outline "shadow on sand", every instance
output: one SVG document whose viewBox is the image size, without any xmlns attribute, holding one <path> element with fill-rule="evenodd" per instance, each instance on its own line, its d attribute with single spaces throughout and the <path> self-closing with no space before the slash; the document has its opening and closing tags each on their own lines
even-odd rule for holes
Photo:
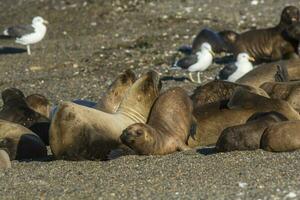
<svg viewBox="0 0 300 200">
<path fill-rule="evenodd" d="M 26 49 L 11 47 L 0 47 L 0 55 L 12 54 L 16 54 L 23 53 L 27 52 Z"/>
</svg>

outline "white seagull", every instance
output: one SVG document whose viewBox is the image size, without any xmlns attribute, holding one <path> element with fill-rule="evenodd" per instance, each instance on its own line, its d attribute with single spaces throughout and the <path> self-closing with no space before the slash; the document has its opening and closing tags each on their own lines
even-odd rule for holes
<svg viewBox="0 0 300 200">
<path fill-rule="evenodd" d="M 220 80 L 231 81 L 229 82 L 234 82 L 240 78 L 253 69 L 253 66 L 251 62 L 249 61 L 255 61 L 253 57 L 250 56 L 246 53 L 239 53 L 237 57 L 237 61 L 228 65 L 225 65 L 225 66 L 219 73 L 216 77 L 216 79 Z"/>
<path fill-rule="evenodd" d="M 32 23 L 31 25 L 19 25 L 10 27 L 5 29 L 3 33 L 4 36 L 8 36 L 11 37 L 16 38 L 15 42 L 24 45 L 26 45 L 28 55 L 31 55 L 30 46 L 31 44 L 35 44 L 43 39 L 46 33 L 47 29 L 45 25 L 49 23 L 41 17 L 39 16 L 38 16 L 33 18 Z"/>
<path fill-rule="evenodd" d="M 189 55 L 175 62 L 171 69 L 184 69 L 189 71 L 189 77 L 192 82 L 201 83 L 200 78 L 200 72 L 204 71 L 212 64 L 214 55 L 215 55 L 210 44 L 206 42 L 204 42 L 201 46 L 200 51 L 195 54 L 191 55 Z M 197 72 L 197 76 L 198 80 L 196 81 L 194 80 L 192 76 L 192 72 Z"/>
</svg>

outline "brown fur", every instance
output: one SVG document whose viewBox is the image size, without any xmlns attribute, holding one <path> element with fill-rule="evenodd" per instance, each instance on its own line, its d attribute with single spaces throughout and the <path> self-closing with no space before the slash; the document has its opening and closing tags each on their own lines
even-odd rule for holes
<svg viewBox="0 0 300 200">
<path fill-rule="evenodd" d="M 245 75 L 241 78 L 237 80 L 237 83 L 249 85 L 255 87 L 260 87 L 263 83 L 268 82 L 272 82 L 276 81 L 277 83 L 276 76 L 277 72 L 278 74 L 278 65 L 279 67 L 280 65 L 283 70 L 287 70 L 288 76 L 288 80 L 299 80 L 300 78 L 300 59 L 293 59 L 286 61 L 282 61 L 271 63 L 259 65 L 258 67 L 252 70 Z"/>
<path fill-rule="evenodd" d="M 261 148 L 268 151 L 279 152 L 292 151 L 296 150 L 300 148 L 300 136 L 299 132 L 300 128 L 300 121 L 298 120 L 294 120 L 292 121 L 288 121 L 277 123 L 272 125 L 264 131 L 264 132 L 261 139 Z"/>
<path fill-rule="evenodd" d="M 153 103 L 157 97 L 161 86 L 160 83 L 158 73 L 150 71 L 135 82 L 127 92 L 116 113 L 112 114 L 81 106 L 68 102 L 61 103 L 52 121 L 50 129 L 50 146 L 54 156 L 59 159 L 79 160 L 90 159 L 105 159 L 111 150 L 117 148 L 121 143 L 119 138 L 123 130 L 130 125 L 136 123 L 145 123 Z"/>
<path fill-rule="evenodd" d="M 109 113 L 115 113 L 118 108 L 125 95 L 128 90 L 136 80 L 135 74 L 129 69 L 130 70 L 127 70 L 116 78 L 116 79 L 109 87 L 102 98 L 99 100 L 95 108 L 102 111 Z"/>
<path fill-rule="evenodd" d="M 47 156 L 47 150 L 45 145 L 41 139 L 34 133 L 28 129 L 18 124 L 2 120 L 0 120 L 0 149 L 5 149 L 8 153 L 11 160 L 30 159 L 39 158 Z"/>
<path fill-rule="evenodd" d="M 223 130 L 216 144 L 216 150 L 220 152 L 224 152 L 238 150 L 254 150 L 260 148 L 260 141 L 264 130 L 269 126 L 274 123 L 287 120 L 287 118 L 281 114 L 277 112 L 271 111 L 272 112 L 260 113 L 256 113 L 249 118 L 245 124 L 229 127 Z"/>
<path fill-rule="evenodd" d="M 300 81 L 292 81 L 290 82 L 267 82 L 261 85 L 260 87 L 268 93 L 271 98 L 277 99 L 281 99 L 287 101 L 293 108 L 299 112 L 300 110 Z"/>
<path fill-rule="evenodd" d="M 262 89 L 249 86 L 235 83 L 231 82 L 218 80 L 213 80 L 215 81 L 211 81 L 204 85 L 200 86 L 196 88 L 191 96 L 192 102 L 193 100 L 194 107 L 204 105 L 206 104 L 229 99 L 232 95 L 234 91 L 237 87 L 242 87 L 254 93 L 264 96 L 268 97 L 267 93 L 263 90 Z"/>
<path fill-rule="evenodd" d="M 193 107 L 190 99 L 187 94 L 183 89 L 176 87 L 168 90 L 158 97 L 151 111 L 148 123 L 146 124 L 139 123 L 131 125 L 124 130 L 120 138 L 123 143 L 139 154 L 144 155 L 160 155 L 169 154 L 178 151 L 189 149 L 186 145 L 186 143 L 189 133 L 192 120 L 192 111 Z"/>
<path fill-rule="evenodd" d="M 40 114 L 48 118 L 49 118 L 50 114 L 50 103 L 46 97 L 40 94 L 32 94 L 28 96 L 27 95 L 26 100 L 27 104 L 31 109 Z"/>
<path fill-rule="evenodd" d="M 2 169 L 11 168 L 11 162 L 9 156 L 5 150 L 0 149 L 0 169 Z"/>
<path fill-rule="evenodd" d="M 242 88 L 237 88 L 229 101 L 228 100 L 213 103 L 198 107 L 195 107 L 193 113 L 197 123 L 197 127 L 194 133 L 192 132 L 187 144 L 191 147 L 202 145 L 215 145 L 221 133 L 225 128 L 242 124 L 244 124 L 250 116 L 257 112 L 263 112 L 276 111 L 286 116 L 289 120 L 296 119 L 300 119 L 299 114 L 286 102 L 282 100 L 274 99 L 270 99 L 250 92 Z"/>
<path fill-rule="evenodd" d="M 265 29 L 251 30 L 238 35 L 235 41 L 232 45 L 233 54 L 237 55 L 242 52 L 247 52 L 250 56 L 254 57 L 257 63 L 267 61 L 274 61 L 279 60 L 293 53 L 297 53 L 298 44 L 298 40 L 289 36 L 286 32 L 288 27 L 293 24 L 299 21 L 299 9 L 293 6 L 288 6 L 282 11 L 280 23 L 274 27 Z M 296 21 L 291 20 L 295 19 Z"/>
</svg>

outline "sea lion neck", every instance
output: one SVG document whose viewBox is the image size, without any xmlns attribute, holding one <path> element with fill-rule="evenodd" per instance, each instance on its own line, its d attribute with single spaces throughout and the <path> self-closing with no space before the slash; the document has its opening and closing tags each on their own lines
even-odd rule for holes
<svg viewBox="0 0 300 200">
<path fill-rule="evenodd" d="M 124 106 L 124 105 L 120 108 L 119 108 L 116 114 L 121 114 L 127 117 L 133 121 L 137 123 L 140 122 L 144 122 L 144 124 L 147 120 L 147 118 L 143 113 L 139 112 L 130 106 Z"/>
</svg>

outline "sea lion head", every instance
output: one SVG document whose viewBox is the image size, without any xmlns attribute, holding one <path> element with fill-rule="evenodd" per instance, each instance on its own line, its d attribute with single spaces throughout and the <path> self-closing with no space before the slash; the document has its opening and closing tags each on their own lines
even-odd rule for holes
<svg viewBox="0 0 300 200">
<path fill-rule="evenodd" d="M 5 90 L 1 93 L 2 99 L 4 104 L 6 104 L 12 101 L 24 101 L 25 96 L 24 96 L 23 92 L 16 88 L 9 88 Z"/>
<path fill-rule="evenodd" d="M 300 17 L 300 13 L 298 8 L 294 6 L 288 6 L 284 8 L 281 14 L 281 19 L 280 24 L 286 25 L 290 25 L 295 23 L 298 22 L 299 22 Z"/>
<path fill-rule="evenodd" d="M 159 75 L 156 71 L 151 70 L 138 79 L 132 86 L 126 94 L 117 112 L 122 112 L 127 114 L 128 115 L 135 115 L 132 117 L 140 117 L 145 118 L 141 121 L 145 121 L 148 115 L 149 115 L 150 109 L 154 102 L 158 96 L 162 85 L 160 80 Z M 136 116 L 139 115 L 141 116 Z"/>
<path fill-rule="evenodd" d="M 155 145 L 155 140 L 153 136 L 153 131 L 156 131 L 148 125 L 146 124 L 141 123 L 137 123 L 132 125 L 131 125 L 125 129 L 120 137 L 121 140 L 123 144 L 127 145 L 129 147 L 137 153 L 141 155 L 147 155 L 151 149 L 153 149 L 154 143 Z"/>
<path fill-rule="evenodd" d="M 136 80 L 136 77 L 132 70 L 128 69 L 116 78 L 115 80 L 109 87 L 105 94 L 96 106 L 96 108 L 105 112 L 111 113 L 115 113 L 119 106 L 125 95 L 128 90 Z"/>
<path fill-rule="evenodd" d="M 40 94 L 33 94 L 26 97 L 26 101 L 29 107 L 36 112 L 48 118 L 49 118 L 50 114 L 50 103 L 46 97 Z"/>
<path fill-rule="evenodd" d="M 227 30 L 219 32 L 219 34 L 226 44 L 230 43 L 229 44 L 236 42 L 234 41 L 236 41 L 239 34 L 233 31 L 230 30 Z"/>
</svg>

